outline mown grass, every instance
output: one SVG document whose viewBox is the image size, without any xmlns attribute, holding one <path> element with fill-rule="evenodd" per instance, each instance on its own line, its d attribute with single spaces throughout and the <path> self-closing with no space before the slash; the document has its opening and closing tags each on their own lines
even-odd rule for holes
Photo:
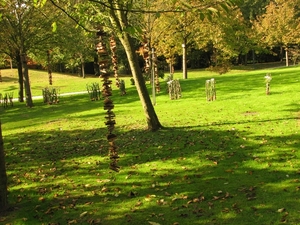
<svg viewBox="0 0 300 225">
<path fill-rule="evenodd" d="M 156 112 L 165 128 L 156 132 L 146 132 L 143 112 L 135 89 L 126 77 L 127 96 L 119 96 L 118 91 L 114 89 L 115 112 L 117 116 L 116 132 L 118 136 L 116 143 L 119 147 L 121 172 L 117 173 L 108 170 L 109 160 L 107 156 L 108 147 L 105 139 L 104 112 L 101 101 L 90 102 L 88 95 L 62 96 L 59 105 L 45 105 L 39 100 L 35 100 L 35 107 L 28 109 L 21 103 L 17 103 L 12 107 L 0 110 L 6 152 L 7 170 L 9 181 L 9 198 L 11 210 L 0 218 L 2 224 L 179 224 L 300 224 L 299 214 L 300 208 L 299 191 L 300 187 L 299 136 L 299 67 L 260 70 L 235 70 L 221 76 L 205 71 L 190 71 L 188 80 L 181 80 L 182 99 L 170 101 L 165 92 L 166 84 L 162 82 L 162 92 L 156 96 Z M 64 76 L 66 92 L 85 90 L 86 82 L 99 81 L 95 77 L 90 81 L 70 76 Z M 217 82 L 217 101 L 206 103 L 204 86 L 205 80 L 213 76 Z M 265 73 L 272 73 L 271 95 L 265 95 L 264 84 Z M 11 86 L 3 70 L 1 88 L 6 85 Z M 35 85 L 35 76 L 32 71 L 31 84 L 39 89 L 47 84 Z M 178 73 L 174 76 L 179 79 L 182 75 Z M 37 76 L 46 76 L 37 72 Z M 55 82 L 60 86 L 58 78 Z"/>
</svg>

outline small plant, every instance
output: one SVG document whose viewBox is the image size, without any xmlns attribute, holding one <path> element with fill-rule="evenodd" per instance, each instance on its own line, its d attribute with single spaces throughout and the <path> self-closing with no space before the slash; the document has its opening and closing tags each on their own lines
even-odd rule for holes
<svg viewBox="0 0 300 225">
<path fill-rule="evenodd" d="M 131 85 L 135 85 L 135 82 L 133 78 L 130 79 Z"/>
<path fill-rule="evenodd" d="M 216 83 L 214 78 L 209 79 L 211 80 L 206 80 L 205 85 L 206 93 L 206 97 L 207 101 L 212 101 L 216 100 L 216 92 L 215 83 Z"/>
<path fill-rule="evenodd" d="M 270 83 L 272 79 L 271 74 L 267 73 L 269 74 L 265 74 L 267 75 L 263 78 L 265 78 L 266 88 L 266 95 L 269 95 L 270 93 Z"/>
<path fill-rule="evenodd" d="M 173 80 L 173 74 L 169 74 L 165 80 L 166 80 L 166 82 Z"/>
<path fill-rule="evenodd" d="M 119 84 L 120 94 L 121 96 L 126 95 L 125 82 L 123 79 L 120 79 Z"/>
<path fill-rule="evenodd" d="M 43 99 L 44 103 L 50 104 L 59 103 L 59 88 L 49 88 L 47 87 L 43 89 L 42 90 Z"/>
<path fill-rule="evenodd" d="M 181 97 L 181 88 L 180 83 L 178 79 L 174 80 L 171 80 L 167 82 L 168 86 L 168 92 L 171 100 L 178 99 Z"/>
<path fill-rule="evenodd" d="M 87 90 L 89 94 L 91 101 L 99 100 L 102 98 L 100 97 L 101 93 L 100 88 L 98 83 L 94 82 L 96 83 L 88 84 L 86 86 Z"/>
<path fill-rule="evenodd" d="M 10 93 L 1 94 L 0 92 L 0 101 L 1 105 L 5 108 L 6 106 L 7 108 L 9 103 L 10 106 L 13 106 L 13 92 L 8 92 Z"/>
</svg>

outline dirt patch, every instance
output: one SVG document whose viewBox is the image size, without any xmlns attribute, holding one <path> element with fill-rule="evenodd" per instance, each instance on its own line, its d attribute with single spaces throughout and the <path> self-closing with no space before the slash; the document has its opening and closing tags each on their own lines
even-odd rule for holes
<svg viewBox="0 0 300 225">
<path fill-rule="evenodd" d="M 243 113 L 243 115 L 247 116 L 251 116 L 258 115 L 258 112 L 245 111 L 247 112 Z"/>
</svg>

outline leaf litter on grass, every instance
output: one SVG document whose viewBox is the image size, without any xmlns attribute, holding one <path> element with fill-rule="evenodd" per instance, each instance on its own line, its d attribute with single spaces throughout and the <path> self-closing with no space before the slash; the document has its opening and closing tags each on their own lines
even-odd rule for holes
<svg viewBox="0 0 300 225">
<path fill-rule="evenodd" d="M 200 119 L 181 117 L 187 113 L 179 110 L 188 108 L 184 101 L 174 102 L 166 108 L 162 105 L 158 105 L 159 111 L 175 117 L 161 118 L 171 127 L 155 133 L 149 133 L 140 128 L 141 119 L 137 120 L 139 125 L 118 121 L 120 125 L 118 144 L 121 156 L 120 160 L 121 172 L 117 175 L 108 170 L 107 148 L 104 137 L 105 128 L 99 128 L 99 118 L 86 117 L 83 124 L 81 118 L 85 113 L 74 112 L 67 120 L 50 118 L 47 128 L 42 128 L 42 121 L 16 134 L 6 135 L 7 163 L 9 178 L 9 198 L 15 208 L 13 212 L 14 217 L 4 217 L 7 223 L 13 220 L 17 223 L 40 224 L 54 224 L 58 222 L 66 224 L 139 224 L 151 222 L 159 224 L 252 224 L 254 220 L 261 224 L 280 223 L 297 224 L 298 213 L 297 204 L 299 200 L 296 196 L 299 191 L 299 152 L 299 135 L 289 115 L 276 110 L 267 110 L 275 105 L 271 95 L 268 102 L 261 105 L 265 108 L 250 107 L 251 95 L 247 95 L 250 103 L 244 101 L 241 94 L 235 92 L 237 104 L 232 100 L 226 107 L 221 98 L 212 104 L 200 104 L 192 99 L 186 100 L 200 106 L 190 110 L 191 116 L 194 112 Z M 224 75 L 221 79 L 226 79 L 233 75 Z M 220 109 L 212 112 L 212 108 Z M 28 117 L 33 117 L 28 111 Z"/>
</svg>

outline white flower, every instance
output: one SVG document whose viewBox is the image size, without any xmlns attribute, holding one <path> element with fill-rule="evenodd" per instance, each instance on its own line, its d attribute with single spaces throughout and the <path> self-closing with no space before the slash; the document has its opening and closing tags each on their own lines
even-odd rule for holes
<svg viewBox="0 0 300 225">
<path fill-rule="evenodd" d="M 269 74 L 267 74 L 264 78 L 267 80 L 265 81 L 269 83 L 272 79 L 271 75 Z"/>
</svg>

